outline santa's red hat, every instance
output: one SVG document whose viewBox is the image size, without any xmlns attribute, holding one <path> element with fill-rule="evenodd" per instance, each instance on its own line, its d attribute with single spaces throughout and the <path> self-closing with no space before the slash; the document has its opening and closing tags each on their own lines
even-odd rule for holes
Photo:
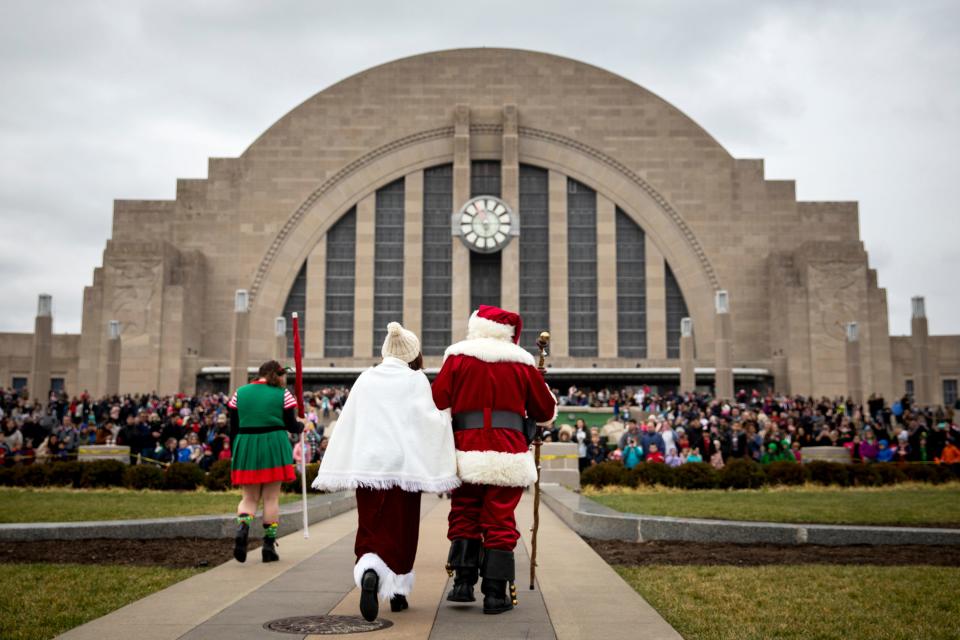
<svg viewBox="0 0 960 640">
<path fill-rule="evenodd" d="M 522 320 L 519 314 L 496 307 L 484 305 L 480 305 L 478 309 L 472 314 L 468 322 L 467 339 L 490 338 L 508 341 L 518 344 L 522 328 Z"/>
</svg>

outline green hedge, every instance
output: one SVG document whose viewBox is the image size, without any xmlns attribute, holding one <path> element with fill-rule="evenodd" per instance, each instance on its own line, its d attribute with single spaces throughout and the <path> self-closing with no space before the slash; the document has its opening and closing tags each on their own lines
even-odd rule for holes
<svg viewBox="0 0 960 640">
<path fill-rule="evenodd" d="M 282 484 L 282 491 L 289 493 L 297 493 L 301 492 L 300 468 L 299 464 L 295 464 L 296 477 L 294 481 Z M 317 475 L 319 468 L 319 463 L 306 464 L 306 483 L 308 493 L 312 492 L 311 485 Z"/>
<path fill-rule="evenodd" d="M 222 491 L 230 488 L 230 461 L 221 461 L 212 465 L 209 473 L 204 472 L 198 465 L 190 463 L 172 463 L 166 469 L 150 464 L 144 464 L 129 466 L 117 460 L 99 460 L 86 462 L 70 461 L 0 467 L 0 486 L 35 487 L 53 486 L 81 488 L 124 487 L 137 490 L 146 489 L 191 491 L 202 485 L 211 490 Z"/>
<path fill-rule="evenodd" d="M 597 487 L 610 486 L 638 487 L 658 485 L 686 489 L 745 489 L 781 485 L 801 485 L 807 482 L 828 486 L 880 486 L 896 484 L 908 480 L 937 484 L 960 480 L 960 464 L 947 465 L 878 463 L 866 464 L 847 464 L 817 461 L 802 465 L 790 462 L 779 462 L 763 465 L 745 459 L 731 460 L 723 469 L 717 470 L 705 463 L 690 463 L 674 468 L 658 463 L 640 463 L 630 471 L 617 462 L 607 462 L 587 468 L 581 475 L 581 484 Z"/>
</svg>

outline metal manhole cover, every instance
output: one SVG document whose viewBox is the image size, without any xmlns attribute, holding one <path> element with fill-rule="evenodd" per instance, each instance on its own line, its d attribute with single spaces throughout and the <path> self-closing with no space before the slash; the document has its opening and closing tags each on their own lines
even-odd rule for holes
<svg viewBox="0 0 960 640">
<path fill-rule="evenodd" d="M 393 625 L 391 621 L 379 618 L 373 622 L 368 622 L 359 616 L 325 615 L 323 616 L 303 616 L 291 617 L 275 620 L 265 623 L 263 627 L 269 630 L 283 633 L 328 635 L 361 633 L 389 628 Z"/>
</svg>

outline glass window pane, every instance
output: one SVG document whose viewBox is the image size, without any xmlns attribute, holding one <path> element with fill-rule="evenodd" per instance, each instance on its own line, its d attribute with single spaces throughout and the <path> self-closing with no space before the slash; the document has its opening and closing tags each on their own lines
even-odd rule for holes
<svg viewBox="0 0 960 640">
<path fill-rule="evenodd" d="M 349 357 L 353 355 L 353 316 L 355 300 L 355 255 L 356 233 L 356 213 L 354 208 L 347 212 L 330 230 L 327 235 L 327 254 L 325 280 L 325 312 L 324 353 L 326 357 Z"/>
<path fill-rule="evenodd" d="M 450 343 L 451 299 L 451 267 L 452 239 L 450 231 L 450 217 L 453 212 L 452 189 L 453 191 L 452 166 L 448 164 L 424 170 L 423 233 L 423 288 L 421 345 L 424 355 L 441 355 Z"/>
</svg>

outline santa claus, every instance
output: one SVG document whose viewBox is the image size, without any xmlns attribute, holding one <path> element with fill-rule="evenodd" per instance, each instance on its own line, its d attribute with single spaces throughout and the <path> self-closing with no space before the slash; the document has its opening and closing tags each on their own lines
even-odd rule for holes
<svg viewBox="0 0 960 640">
<path fill-rule="evenodd" d="M 453 492 L 448 532 L 451 543 L 447 567 L 455 572 L 454 585 L 446 599 L 455 602 L 474 602 L 474 586 L 482 575 L 483 613 L 496 614 L 511 610 L 515 604 L 514 549 L 519 538 L 514 512 L 520 500 L 523 489 L 536 481 L 537 471 L 525 429 L 528 420 L 544 423 L 556 418 L 556 400 L 535 365 L 533 356 L 518 345 L 523 321 L 518 314 L 495 307 L 481 305 L 470 317 L 466 339 L 446 349 L 443 365 L 432 387 L 435 404 L 440 409 L 451 409 L 459 476 L 464 484 Z"/>
</svg>

